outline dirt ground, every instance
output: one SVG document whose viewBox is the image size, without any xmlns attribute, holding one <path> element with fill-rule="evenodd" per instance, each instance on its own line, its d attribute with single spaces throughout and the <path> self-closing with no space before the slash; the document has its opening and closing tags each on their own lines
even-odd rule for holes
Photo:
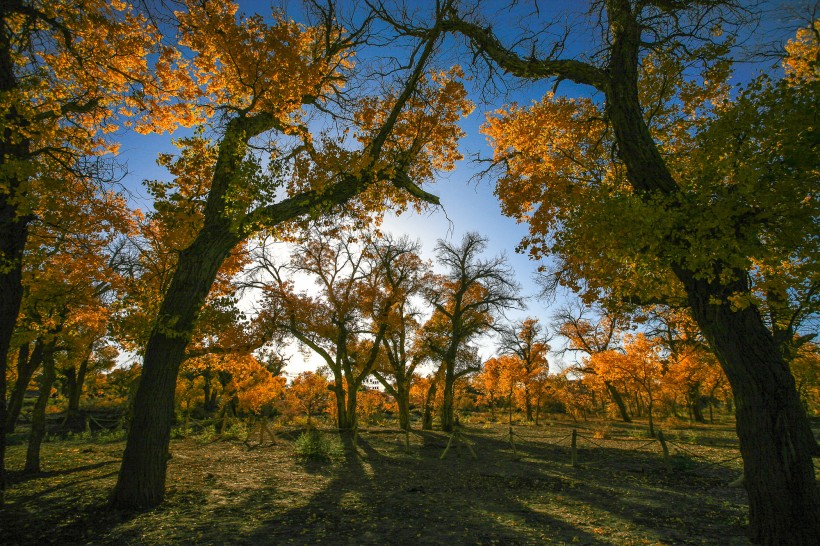
<svg viewBox="0 0 820 546">
<path fill-rule="evenodd" d="M 11 472 L 7 506 L 0 510 L 0 544 L 351 544 L 748 544 L 744 536 L 747 502 L 744 489 L 727 487 L 741 473 L 735 435 L 730 424 L 664 430 L 670 453 L 667 472 L 659 442 L 649 439 L 641 426 L 565 421 L 539 426 L 515 426 L 515 453 L 505 425 L 472 422 L 461 427 L 477 456 L 474 460 L 466 444 L 454 443 L 444 459 L 440 459 L 449 437 L 439 432 L 411 432 L 409 453 L 405 448 L 403 434 L 388 428 L 367 428 L 330 462 L 305 461 L 295 455 L 296 430 L 281 430 L 275 442 L 259 444 L 192 437 L 172 441 L 165 503 L 155 509 L 136 514 L 112 511 L 105 508 L 106 496 L 115 483 L 123 440 L 78 439 L 54 441 L 43 445 L 43 473 L 32 477 L 21 475 L 26 445 L 11 446 L 7 465 Z M 577 466 L 571 466 L 571 429 L 577 428 Z"/>
</svg>

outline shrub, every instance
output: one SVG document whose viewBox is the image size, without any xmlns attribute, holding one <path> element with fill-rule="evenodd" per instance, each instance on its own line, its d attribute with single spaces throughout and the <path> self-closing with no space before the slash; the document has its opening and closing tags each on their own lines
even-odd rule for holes
<svg viewBox="0 0 820 546">
<path fill-rule="evenodd" d="M 343 456 L 343 448 L 339 440 L 317 430 L 307 430 L 298 437 L 295 442 L 295 449 L 297 457 L 308 460 L 329 461 Z"/>
</svg>

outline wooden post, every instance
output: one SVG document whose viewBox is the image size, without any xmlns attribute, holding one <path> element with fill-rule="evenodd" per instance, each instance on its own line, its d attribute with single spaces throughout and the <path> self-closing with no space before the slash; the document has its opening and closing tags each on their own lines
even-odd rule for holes
<svg viewBox="0 0 820 546">
<path fill-rule="evenodd" d="M 573 428 L 571 436 L 571 463 L 573 467 L 577 467 L 577 430 Z"/>
<path fill-rule="evenodd" d="M 661 430 L 658 430 L 657 436 L 662 448 L 665 471 L 669 474 L 671 471 L 671 467 L 670 465 L 668 448 L 663 434 Z"/>
</svg>

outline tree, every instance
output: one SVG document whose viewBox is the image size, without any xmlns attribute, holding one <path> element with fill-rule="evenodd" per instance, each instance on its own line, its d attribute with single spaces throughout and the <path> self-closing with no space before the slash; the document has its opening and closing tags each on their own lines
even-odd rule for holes
<svg viewBox="0 0 820 546">
<path fill-rule="evenodd" d="M 480 369 L 474 350 L 470 345 L 476 338 L 490 330 L 497 315 L 508 309 L 521 306 L 522 302 L 517 293 L 519 287 L 514 281 L 514 276 L 503 256 L 486 260 L 481 258 L 488 241 L 475 232 L 466 233 L 458 246 L 439 240 L 436 249 L 437 263 L 445 269 L 446 273 L 438 277 L 428 291 L 427 298 L 434 307 L 433 314 L 424 326 L 425 343 L 435 359 L 440 361 L 439 368 L 443 376 L 443 403 L 441 411 L 441 423 L 443 431 L 452 432 L 454 424 L 454 387 L 457 379 Z"/>
<path fill-rule="evenodd" d="M 307 240 L 294 246 L 288 268 L 292 277 L 306 277 L 315 281 L 319 291 L 314 295 L 294 290 L 293 281 L 285 278 L 280 267 L 275 264 L 263 249 L 259 257 L 260 267 L 271 276 L 271 284 L 261 283 L 264 292 L 263 320 L 270 323 L 271 328 L 285 332 L 323 359 L 333 375 L 332 389 L 336 399 L 336 416 L 339 429 L 353 431 L 357 425 L 357 407 L 358 393 L 364 381 L 375 369 L 388 323 L 387 318 L 394 303 L 395 294 L 385 298 L 378 290 L 380 282 L 372 278 L 382 275 L 377 262 L 366 244 L 358 244 L 353 236 L 349 241 L 344 234 L 340 240 L 314 229 Z"/>
<path fill-rule="evenodd" d="M 528 80 L 553 78 L 591 87 L 605 98 L 605 106 L 586 99 L 560 99 L 551 94 L 531 108 L 512 107 L 491 118 L 487 130 L 507 171 L 497 189 L 506 213 L 529 221 L 534 256 L 557 251 L 562 257 L 565 282 L 577 286 L 582 277 L 590 289 L 620 288 L 624 278 L 641 279 L 639 297 L 656 297 L 672 279 L 684 296 L 699 326 L 715 352 L 731 384 L 737 405 L 737 429 L 744 461 L 745 485 L 750 498 L 750 535 L 756 543 L 816 544 L 820 539 L 820 504 L 811 457 L 816 445 L 785 360 L 754 301 L 748 275 L 754 260 L 772 253 L 790 261 L 816 245 L 817 213 L 809 172 L 816 168 L 813 129 L 817 94 L 816 68 L 810 78 L 750 85 L 736 101 L 727 101 L 726 75 L 729 63 L 716 55 L 732 41 L 723 34 L 742 11 L 739 2 L 675 2 L 611 0 L 594 4 L 593 14 L 603 32 L 584 60 L 563 57 L 565 40 L 541 54 L 535 41 L 519 40 L 515 47 L 507 46 L 487 26 L 453 13 L 444 26 L 469 38 L 476 54 L 513 75 Z M 816 32 L 802 35 L 811 48 L 810 67 L 816 60 Z M 698 85 L 687 78 L 696 62 L 705 65 Z"/>
<path fill-rule="evenodd" d="M 559 333 L 570 341 L 567 350 L 585 353 L 589 357 L 578 371 L 582 372 L 586 376 L 593 375 L 599 378 L 618 409 L 621 419 L 625 422 L 632 422 L 621 393 L 612 377 L 599 371 L 595 365 L 594 355 L 619 348 L 621 337 L 621 331 L 628 322 L 627 317 L 614 313 L 610 313 L 602 309 L 588 309 L 582 306 L 573 307 L 568 305 L 558 310 L 554 318 L 558 323 Z M 597 323 L 586 316 L 591 311 L 599 316 Z"/>
<path fill-rule="evenodd" d="M 288 406 L 296 409 L 307 417 L 307 426 L 311 428 L 311 422 L 313 417 L 322 414 L 327 406 L 329 397 L 329 385 L 327 379 L 319 373 L 306 371 L 299 374 L 293 381 L 287 390 L 285 399 Z"/>
<path fill-rule="evenodd" d="M 3 129 L 0 135 L 0 253 L 4 265 L 0 270 L 0 427 L 6 426 L 6 364 L 11 340 L 23 294 L 22 280 L 23 260 L 31 223 L 48 207 L 41 199 L 69 192 L 64 180 L 71 177 L 90 187 L 110 179 L 110 165 L 100 158 L 117 148 L 105 135 L 115 130 L 117 124 L 130 115 L 145 113 L 175 93 L 175 89 L 156 85 L 145 58 L 156 52 L 162 60 L 167 60 L 165 51 L 159 52 L 157 30 L 147 18 L 138 14 L 126 3 L 100 0 L 21 0 L 3 3 L 0 12 L 0 111 Z M 0 428 L 0 461 L 5 458 L 5 431 Z M 5 476 L 0 462 L 0 503 L 3 499 Z M 149 118 L 142 115 L 132 119 L 140 125 Z"/>
<path fill-rule="evenodd" d="M 395 399 L 398 407 L 400 428 L 406 431 L 410 429 L 410 393 L 416 368 L 428 355 L 418 334 L 421 326 L 419 320 L 420 310 L 414 307 L 413 300 L 421 295 L 430 281 L 428 265 L 419 258 L 420 244 L 411 242 L 406 236 L 395 240 L 388 235 L 383 238 L 376 240 L 372 246 L 372 253 L 379 272 L 370 278 L 377 283 L 374 289 L 382 294 L 373 301 L 379 306 L 391 301 L 387 314 L 383 319 L 387 325 L 382 340 L 384 354 L 372 373 Z M 373 309 L 372 315 L 378 317 L 378 309 Z"/>
<path fill-rule="evenodd" d="M 508 328 L 502 330 L 500 344 L 501 353 L 513 355 L 519 359 L 522 370 L 520 380 L 524 405 L 527 421 L 533 421 L 534 398 L 538 397 L 536 386 L 536 380 L 549 370 L 547 355 L 550 349 L 548 335 L 539 324 L 538 319 L 529 317 L 521 321 L 513 324 Z"/>
<path fill-rule="evenodd" d="M 342 101 L 358 108 L 334 120 L 345 127 L 338 135 L 311 136 L 304 121 L 304 111 L 312 107 L 317 114 L 330 111 L 352 69 L 354 48 L 361 43 L 363 29 L 343 30 L 331 8 L 319 11 L 320 25 L 302 26 L 275 12 L 272 24 L 266 24 L 260 16 L 238 17 L 235 3 L 190 1 L 185 12 L 177 12 L 180 44 L 191 51 L 192 60 L 175 71 L 178 80 L 189 84 L 182 96 L 191 98 L 193 108 L 211 122 L 219 138 L 204 145 L 209 150 L 200 161 L 189 161 L 202 181 L 201 222 L 190 244 L 181 252 L 146 345 L 142 375 L 134 398 L 134 415 L 111 505 L 126 508 L 155 505 L 163 500 L 176 378 L 197 316 L 219 270 L 233 248 L 259 230 L 281 231 L 289 221 L 309 219 L 347 207 L 348 212 L 361 217 L 392 205 L 439 201 L 418 186 L 440 169 L 450 169 L 458 156 L 456 142 L 461 133 L 455 122 L 471 108 L 455 72 L 427 74 L 427 63 L 441 33 L 432 33 L 415 42 L 413 60 L 402 81 L 379 98 L 363 97 Z M 254 139 L 274 154 L 267 174 L 251 144 Z"/>
</svg>

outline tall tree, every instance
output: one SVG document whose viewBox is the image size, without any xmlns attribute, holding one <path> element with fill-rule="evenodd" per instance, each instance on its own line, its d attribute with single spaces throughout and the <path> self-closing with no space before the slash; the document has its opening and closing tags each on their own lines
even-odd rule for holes
<svg viewBox="0 0 820 546">
<path fill-rule="evenodd" d="M 419 258 L 420 244 L 412 242 L 406 237 L 395 239 L 387 235 L 372 244 L 372 253 L 378 274 L 370 277 L 371 282 L 377 283 L 372 289 L 381 295 L 373 300 L 376 306 L 370 313 L 375 320 L 384 320 L 387 326 L 382 341 L 384 354 L 373 374 L 395 399 L 398 406 L 400 429 L 410 430 L 410 392 L 416 368 L 428 355 L 418 334 L 421 326 L 419 319 L 421 312 L 415 305 L 414 299 L 419 298 L 430 281 L 429 266 Z M 387 301 L 392 302 L 385 317 L 379 316 L 379 308 Z"/>
<path fill-rule="evenodd" d="M 0 112 L 3 121 L 0 136 L 0 258 L 4 264 L 0 271 L 0 461 L 4 459 L 6 414 L 6 365 L 10 342 L 21 304 L 23 257 L 31 222 L 46 208 L 40 198 L 65 192 L 65 177 L 78 178 L 90 186 L 111 176 L 106 175 L 107 166 L 98 159 L 117 147 L 103 135 L 116 129 L 117 120 L 146 108 L 164 93 L 145 93 L 141 83 L 156 80 L 147 69 L 147 55 L 158 52 L 158 33 L 149 20 L 135 13 L 127 3 L 101 0 L 22 0 L 1 3 L 0 12 Z M 0 462 L 0 504 L 3 500 L 5 475 Z M 122 99 L 128 96 L 133 98 L 127 105 Z"/>
<path fill-rule="evenodd" d="M 196 318 L 220 268 L 232 249 L 258 230 L 281 230 L 286 222 L 318 216 L 339 209 L 355 197 L 362 197 L 347 210 L 364 216 L 366 212 L 384 210 L 389 202 L 401 206 L 409 201 L 438 203 L 438 199 L 420 188 L 419 184 L 431 179 L 435 170 L 451 168 L 458 156 L 456 141 L 461 132 L 455 123 L 470 106 L 455 74 L 427 74 L 427 64 L 441 33 L 436 31 L 415 41 L 412 62 L 402 81 L 380 98 L 363 97 L 355 101 L 357 110 L 335 120 L 354 132 L 352 140 L 347 132 L 312 137 L 305 122 L 305 111 L 313 106 L 317 115 L 331 109 L 353 67 L 354 48 L 361 42 L 363 30 L 344 30 L 331 9 L 319 10 L 320 24 L 304 27 L 276 12 L 270 25 L 259 16 L 237 16 L 236 4 L 215 1 L 189 2 L 185 12 L 177 12 L 181 44 L 192 52 L 192 58 L 178 78 L 190 83 L 189 96 L 207 99 L 197 110 L 212 120 L 218 139 L 207 144 L 209 161 L 198 170 L 202 177 L 201 221 L 191 243 L 180 254 L 146 345 L 141 379 L 134 400 L 134 415 L 111 504 L 123 508 L 155 505 L 163 499 L 176 378 Z M 251 144 L 253 139 L 274 153 L 268 176 Z"/>
<path fill-rule="evenodd" d="M 728 377 L 737 402 L 737 425 L 750 504 L 750 536 L 757 543 L 815 544 L 820 541 L 820 500 L 811 457 L 816 445 L 786 363 L 753 298 L 749 274 L 755 258 L 773 253 L 789 261 L 816 250 L 818 212 L 810 173 L 816 171 L 816 67 L 809 77 L 754 83 L 734 102 L 727 102 L 726 76 L 729 63 L 715 55 L 732 42 L 727 33 L 743 11 L 742 2 L 687 2 L 608 0 L 592 4 L 592 26 L 584 28 L 584 38 L 593 45 L 582 60 L 564 55 L 571 36 L 565 36 L 544 50 L 536 39 L 508 45 L 480 20 L 453 12 L 444 27 L 467 37 L 477 56 L 519 78 L 568 80 L 598 91 L 606 102 L 560 99 L 551 94 L 529 109 L 513 107 L 493 118 L 487 128 L 508 171 L 497 188 L 507 213 L 530 222 L 533 255 L 563 250 L 568 283 L 577 285 L 581 277 L 598 289 L 619 288 L 625 278 L 611 275 L 615 271 L 641 281 L 641 295 L 658 295 L 657 287 L 674 278 Z M 801 37 L 800 56 L 809 51 L 807 66 L 817 67 L 816 27 Z M 561 237 L 549 237 L 560 229 Z"/>
<path fill-rule="evenodd" d="M 439 277 L 428 290 L 427 298 L 434 307 L 433 314 L 424 327 L 424 339 L 435 360 L 439 360 L 439 372 L 443 377 L 443 403 L 441 411 L 441 426 L 444 431 L 451 432 L 455 423 L 454 391 L 456 380 L 466 374 L 479 371 L 481 366 L 474 357 L 474 350 L 469 344 L 492 328 L 497 317 L 506 310 L 522 306 L 514 276 L 503 256 L 487 259 L 481 257 L 487 247 L 487 240 L 475 232 L 468 232 L 458 246 L 439 239 L 436 249 L 437 264 L 444 268 L 445 273 Z"/>
<path fill-rule="evenodd" d="M 538 396 L 536 384 L 540 377 L 549 370 L 547 355 L 550 349 L 550 337 L 536 318 L 529 317 L 501 330 L 500 347 L 500 353 L 514 356 L 520 361 L 521 371 L 519 380 L 527 421 L 533 422 L 534 401 Z"/>
<path fill-rule="evenodd" d="M 265 253 L 259 256 L 260 265 L 272 278 L 272 282 L 261 285 L 265 292 L 261 320 L 270 322 L 273 328 L 285 332 L 323 359 L 333 375 L 332 389 L 336 400 L 336 415 L 339 429 L 352 431 L 357 425 L 357 410 L 358 392 L 377 364 L 383 338 L 388 327 L 388 316 L 397 296 L 389 293 L 386 298 L 379 290 L 380 282 L 372 277 L 381 276 L 379 260 L 375 259 L 369 246 L 343 234 L 339 238 L 312 229 L 308 240 L 295 246 L 288 267 L 292 277 L 315 280 L 318 289 L 314 295 L 306 291 L 296 292 L 293 281 L 282 274 L 283 267 L 276 266 Z"/>
</svg>

